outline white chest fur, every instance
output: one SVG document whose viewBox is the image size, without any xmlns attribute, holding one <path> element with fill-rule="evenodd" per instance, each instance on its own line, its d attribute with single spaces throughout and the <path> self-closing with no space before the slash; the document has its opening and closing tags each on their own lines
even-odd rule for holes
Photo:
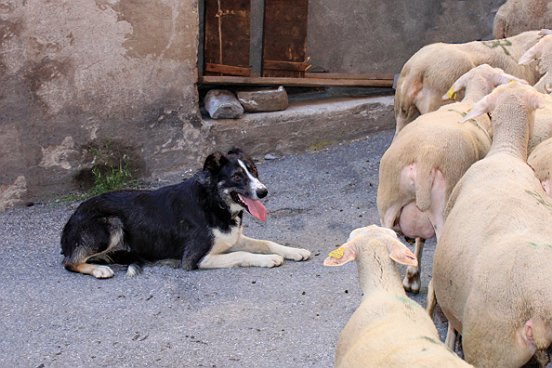
<svg viewBox="0 0 552 368">
<path fill-rule="evenodd" d="M 222 232 L 217 229 L 213 229 L 212 232 L 214 238 L 214 242 L 210 252 L 210 254 L 219 254 L 227 252 L 232 246 L 236 244 L 241 236 L 242 232 L 242 226 L 233 226 L 229 232 Z"/>
</svg>

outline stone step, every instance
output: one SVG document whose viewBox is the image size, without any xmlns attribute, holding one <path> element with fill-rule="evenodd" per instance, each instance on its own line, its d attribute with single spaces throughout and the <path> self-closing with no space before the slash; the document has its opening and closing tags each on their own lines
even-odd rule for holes
<svg viewBox="0 0 552 368">
<path fill-rule="evenodd" d="M 210 125 L 210 135 L 214 146 L 223 151 L 235 145 L 240 146 L 255 158 L 261 158 L 268 153 L 279 155 L 300 152 L 307 150 L 315 151 L 323 149 L 329 146 L 366 137 L 370 133 L 395 128 L 393 108 L 393 95 L 388 96 L 333 98 L 305 101 L 291 101 L 287 109 L 279 112 L 245 114 L 240 119 L 204 119 L 205 123 Z"/>
</svg>

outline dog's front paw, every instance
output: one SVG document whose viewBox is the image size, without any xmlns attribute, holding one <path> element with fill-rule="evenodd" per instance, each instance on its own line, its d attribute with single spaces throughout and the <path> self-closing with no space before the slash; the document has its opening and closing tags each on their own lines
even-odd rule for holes
<svg viewBox="0 0 552 368">
<path fill-rule="evenodd" d="M 265 267 L 269 268 L 276 267 L 280 266 L 284 261 L 283 257 L 279 255 L 260 255 L 261 258 L 257 265 L 259 267 Z"/>
<path fill-rule="evenodd" d="M 100 279 L 106 278 L 110 278 L 114 276 L 114 272 L 113 271 L 110 267 L 106 266 L 97 265 L 92 272 L 92 276 L 93 276 Z"/>
<path fill-rule="evenodd" d="M 310 259 L 312 255 L 310 251 L 305 249 L 299 248 L 286 247 L 288 248 L 286 251 L 285 257 L 286 259 L 290 259 L 296 261 L 304 261 Z"/>
</svg>

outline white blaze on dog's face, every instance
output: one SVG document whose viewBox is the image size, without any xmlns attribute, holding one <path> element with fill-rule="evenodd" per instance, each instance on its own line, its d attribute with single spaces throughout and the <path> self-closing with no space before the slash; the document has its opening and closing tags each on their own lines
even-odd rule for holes
<svg viewBox="0 0 552 368">
<path fill-rule="evenodd" d="M 252 160 L 240 150 L 230 150 L 227 155 L 223 155 L 218 159 L 219 165 L 214 176 L 216 177 L 218 187 L 222 197 L 230 208 L 230 211 L 235 214 L 245 209 L 254 217 L 261 221 L 266 221 L 266 209 L 259 199 L 265 198 L 268 192 L 266 187 L 258 178 L 257 170 Z"/>
<path fill-rule="evenodd" d="M 245 172 L 249 180 L 249 190 L 252 195 L 252 199 L 259 199 L 265 197 L 268 192 L 266 186 L 262 183 L 260 181 L 257 177 L 253 176 L 251 172 L 248 169 L 245 164 L 242 160 L 238 159 L 238 162 Z"/>
</svg>

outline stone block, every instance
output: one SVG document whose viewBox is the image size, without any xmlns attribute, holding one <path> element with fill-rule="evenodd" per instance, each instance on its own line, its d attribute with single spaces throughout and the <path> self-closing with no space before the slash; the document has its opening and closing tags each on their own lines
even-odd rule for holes
<svg viewBox="0 0 552 368">
<path fill-rule="evenodd" d="M 235 119 L 240 117 L 243 115 L 244 111 L 243 107 L 233 93 L 227 90 L 222 90 L 215 89 L 208 91 L 204 99 L 204 105 L 211 118 L 216 119 Z"/>
<path fill-rule="evenodd" d="M 288 98 L 287 93 L 283 86 L 281 86 L 277 89 L 249 91 L 241 91 L 237 93 L 237 96 L 239 101 L 247 112 L 265 112 L 285 110 L 288 106 Z"/>
</svg>

